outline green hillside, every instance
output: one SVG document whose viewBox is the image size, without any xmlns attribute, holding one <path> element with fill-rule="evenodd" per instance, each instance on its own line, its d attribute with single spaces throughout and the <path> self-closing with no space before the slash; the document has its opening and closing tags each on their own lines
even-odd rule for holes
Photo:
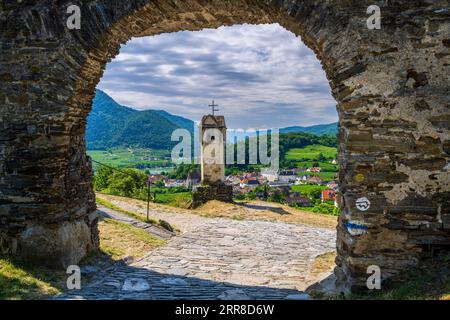
<svg viewBox="0 0 450 320">
<path fill-rule="evenodd" d="M 86 134 L 86 140 L 88 149 L 102 149 L 108 147 L 112 147 L 112 141 L 117 132 L 117 130 L 124 127 L 126 119 L 137 111 L 120 105 L 105 93 L 98 90 L 94 99 L 92 110 L 88 118 Z"/>
<path fill-rule="evenodd" d="M 153 111 L 140 111 L 142 112 L 137 112 L 131 115 L 125 120 L 124 127 L 119 130 L 113 138 L 112 143 L 116 146 L 135 146 L 147 148 L 162 149 L 169 149 L 175 144 L 171 142 L 172 132 L 179 128 L 178 126 Z"/>
<path fill-rule="evenodd" d="M 330 124 L 323 124 L 306 127 L 298 126 L 289 127 L 281 129 L 280 131 L 281 133 L 300 132 L 312 134 L 320 136 L 325 135 L 336 135 L 337 133 L 338 123 L 332 123 Z"/>
<path fill-rule="evenodd" d="M 155 110 L 156 113 L 162 116 L 179 127 L 182 128 L 189 130 L 191 132 L 193 132 L 194 128 L 194 123 L 193 121 L 180 116 L 177 116 L 169 113 L 163 110 Z"/>
<path fill-rule="evenodd" d="M 93 109 L 88 118 L 86 137 L 87 145 L 88 150 L 104 150 L 112 148 L 123 148 L 132 147 L 169 150 L 177 143 L 171 141 L 171 136 L 174 130 L 181 128 L 193 129 L 193 122 L 187 119 L 172 115 L 166 112 L 152 110 L 142 111 L 138 111 L 121 105 L 116 102 L 103 91 L 97 90 L 93 103 Z"/>
</svg>

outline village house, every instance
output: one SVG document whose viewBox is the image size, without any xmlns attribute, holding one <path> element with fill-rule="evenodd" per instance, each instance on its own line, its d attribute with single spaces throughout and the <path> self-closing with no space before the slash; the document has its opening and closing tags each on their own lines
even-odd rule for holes
<svg viewBox="0 0 450 320">
<path fill-rule="evenodd" d="M 239 186 L 243 177 L 241 177 L 233 175 L 230 175 L 225 178 L 225 184 L 229 185 L 238 186 Z"/>
<path fill-rule="evenodd" d="M 335 180 L 332 181 L 327 184 L 327 188 L 335 191 L 338 191 L 339 187 L 337 181 L 333 181 Z"/>
<path fill-rule="evenodd" d="M 242 188 L 234 186 L 233 189 L 233 194 L 236 195 L 245 195 L 249 190 L 246 188 Z"/>
<path fill-rule="evenodd" d="M 185 182 L 185 187 L 188 189 L 190 189 L 197 185 L 201 183 L 201 173 L 198 171 L 193 171 L 189 173 L 187 178 Z"/>
<path fill-rule="evenodd" d="M 319 167 L 311 167 L 306 170 L 308 172 L 317 173 L 321 172 L 321 168 Z"/>
<path fill-rule="evenodd" d="M 288 191 L 291 187 L 291 184 L 279 181 L 274 181 L 276 182 L 268 182 L 269 187 L 279 188 L 288 189 Z"/>
<path fill-rule="evenodd" d="M 258 177 L 258 173 L 245 173 L 244 176 L 244 178 L 249 179 L 256 179 Z"/>
<path fill-rule="evenodd" d="M 325 189 L 327 190 L 323 190 L 321 196 L 322 203 L 328 201 L 336 201 L 336 193 L 335 191 L 330 189 Z"/>
<path fill-rule="evenodd" d="M 241 188 L 247 188 L 245 187 L 254 188 L 260 185 L 260 183 L 256 178 L 252 178 L 248 179 L 249 178 L 244 178 L 241 182 L 240 184 Z"/>
<path fill-rule="evenodd" d="M 159 174 L 154 174 L 149 176 L 148 181 L 151 184 L 153 184 L 159 181 L 164 181 L 162 180 L 166 179 L 166 176 Z"/>
<path fill-rule="evenodd" d="M 260 182 L 256 179 L 252 179 L 248 180 L 248 183 L 247 183 L 249 187 L 256 187 L 260 185 Z"/>
<path fill-rule="evenodd" d="M 280 173 L 280 175 L 288 175 L 286 176 L 296 175 L 296 171 L 293 169 L 285 169 L 287 170 L 282 170 Z"/>
<path fill-rule="evenodd" d="M 311 176 L 306 180 L 307 184 L 323 185 L 322 184 L 324 183 L 322 179 L 320 177 L 316 176 Z"/>
<path fill-rule="evenodd" d="M 233 185 L 232 181 L 231 181 L 227 179 L 225 179 L 224 182 L 224 184 L 229 186 L 233 186 Z"/>
<path fill-rule="evenodd" d="M 289 197 L 295 197 L 303 195 L 299 192 L 291 192 L 289 195 Z"/>
<path fill-rule="evenodd" d="M 185 181 L 174 179 L 166 179 L 164 182 L 164 186 L 167 188 L 171 188 L 184 186 L 185 185 Z"/>
<path fill-rule="evenodd" d="M 141 157 L 141 160 L 146 161 L 158 161 L 161 159 L 157 157 L 143 156 L 145 157 Z"/>
<path fill-rule="evenodd" d="M 310 206 L 311 204 L 310 200 L 306 197 L 302 196 L 298 193 L 293 193 L 284 199 L 285 204 L 290 205 L 290 206 L 297 205 L 305 207 L 306 206 Z"/>
<path fill-rule="evenodd" d="M 261 169 L 261 177 L 265 178 L 268 182 L 274 182 L 278 180 L 279 178 L 279 176 L 278 171 L 270 169 L 264 168 L 265 169 Z"/>
<path fill-rule="evenodd" d="M 257 180 L 259 181 L 260 185 L 262 185 L 267 184 L 268 180 L 265 178 L 261 176 L 258 176 Z"/>
<path fill-rule="evenodd" d="M 256 193 L 256 197 L 260 200 L 267 201 L 267 199 L 269 195 L 269 193 L 264 191 L 259 191 Z"/>
<path fill-rule="evenodd" d="M 288 170 L 292 170 L 295 174 L 303 173 L 301 172 L 306 172 L 307 168 L 292 168 Z"/>
<path fill-rule="evenodd" d="M 286 183 L 291 183 L 295 182 L 297 176 L 295 172 L 292 170 L 284 170 L 286 171 L 281 171 L 278 178 L 278 181 Z"/>
<path fill-rule="evenodd" d="M 311 175 L 303 175 L 301 176 L 300 176 L 296 178 L 295 185 L 297 185 L 306 184 L 309 177 L 310 179 Z"/>
</svg>

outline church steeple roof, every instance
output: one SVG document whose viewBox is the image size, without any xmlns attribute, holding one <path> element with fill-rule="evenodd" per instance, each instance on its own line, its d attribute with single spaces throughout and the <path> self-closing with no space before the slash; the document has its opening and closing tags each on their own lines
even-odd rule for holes
<svg viewBox="0 0 450 320">
<path fill-rule="evenodd" d="M 203 117 L 201 123 L 203 128 L 226 128 L 225 116 L 218 116 L 209 114 L 204 116 Z"/>
</svg>

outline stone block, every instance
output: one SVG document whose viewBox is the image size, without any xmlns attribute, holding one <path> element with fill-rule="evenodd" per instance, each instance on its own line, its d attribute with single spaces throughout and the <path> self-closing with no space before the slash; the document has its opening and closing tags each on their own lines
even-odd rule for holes
<svg viewBox="0 0 450 320">
<path fill-rule="evenodd" d="M 196 191 L 194 192 L 193 197 L 192 208 L 196 208 L 202 205 L 211 200 L 216 200 L 226 202 L 233 202 L 233 193 L 232 186 L 228 186 L 224 184 L 217 184 L 215 185 L 204 185 L 197 187 Z"/>
<path fill-rule="evenodd" d="M 19 242 L 21 248 L 19 254 L 23 259 L 53 268 L 66 268 L 70 265 L 78 264 L 80 260 L 90 252 L 98 249 L 98 238 L 92 231 L 97 229 L 82 220 L 76 221 L 67 221 L 61 224 L 51 225 L 47 225 L 36 223 L 31 223 L 21 232 Z"/>
</svg>

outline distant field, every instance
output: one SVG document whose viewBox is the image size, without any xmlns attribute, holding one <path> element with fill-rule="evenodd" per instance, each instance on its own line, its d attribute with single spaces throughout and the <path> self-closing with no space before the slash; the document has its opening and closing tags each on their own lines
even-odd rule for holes
<svg viewBox="0 0 450 320">
<path fill-rule="evenodd" d="M 143 170 L 148 168 L 153 174 L 153 171 L 172 171 L 173 164 L 170 159 L 170 151 L 164 150 L 149 149 L 143 148 L 117 148 L 119 149 L 99 150 L 90 150 L 86 152 L 94 160 L 109 165 L 121 168 L 134 168 Z M 331 162 L 319 162 L 315 160 L 321 154 L 328 158 L 335 159 L 337 152 L 336 148 L 329 147 L 321 145 L 313 145 L 302 148 L 294 148 L 289 150 L 286 155 L 286 160 L 294 161 L 298 168 L 304 168 L 309 167 L 318 162 L 323 172 L 314 174 L 327 181 L 334 179 L 334 172 L 338 172 L 338 166 L 331 164 Z M 94 168 L 98 167 L 98 164 L 94 163 Z"/>
<path fill-rule="evenodd" d="M 289 150 L 286 155 L 286 160 L 312 160 L 316 159 L 321 153 L 327 158 L 336 158 L 337 154 L 337 150 L 336 148 L 320 145 L 311 145 L 301 148 L 294 148 Z"/>
<path fill-rule="evenodd" d="M 123 168 L 151 169 L 152 168 L 167 167 L 172 165 L 170 160 L 164 159 L 171 155 L 167 152 L 169 151 L 138 148 L 129 148 L 127 149 L 95 150 L 87 151 L 87 154 L 94 160 L 105 164 Z M 94 168 L 98 165 L 94 163 Z"/>
<path fill-rule="evenodd" d="M 318 176 L 324 180 L 328 181 L 334 179 L 334 175 L 338 170 L 338 166 L 331 163 L 331 161 L 322 162 L 317 160 L 317 159 L 321 153 L 325 158 L 334 159 L 337 157 L 337 150 L 336 148 L 320 145 L 312 145 L 302 148 L 293 148 L 288 151 L 286 155 L 286 160 L 291 161 L 295 161 L 296 167 L 301 168 L 306 168 L 311 167 L 315 164 L 318 163 L 322 169 L 322 173 L 315 173 L 314 175 Z M 312 174 L 310 173 L 305 173 L 306 174 Z"/>
<path fill-rule="evenodd" d="M 338 170 L 338 166 L 336 165 L 334 165 L 328 162 L 318 162 L 323 172 L 324 171 L 333 172 L 337 172 Z M 318 161 L 297 161 L 296 164 L 297 168 L 306 168 L 311 167 Z"/>
<path fill-rule="evenodd" d="M 320 178 L 325 181 L 330 181 L 336 179 L 335 175 L 336 177 L 337 172 L 322 172 L 316 173 L 306 172 L 305 172 L 298 173 L 299 176 L 308 175 L 321 177 Z"/>
<path fill-rule="evenodd" d="M 158 203 L 172 206 L 177 207 L 185 208 L 189 206 L 191 201 L 192 201 L 192 193 L 190 192 L 183 192 L 179 193 L 175 193 L 157 194 L 156 197 L 156 202 Z"/>
<path fill-rule="evenodd" d="M 326 186 L 312 185 L 294 185 L 296 186 L 292 186 L 291 189 L 294 192 L 299 192 L 304 195 L 308 195 L 309 194 L 313 191 L 315 190 L 319 190 L 321 191 L 327 189 L 327 187 Z"/>
</svg>

